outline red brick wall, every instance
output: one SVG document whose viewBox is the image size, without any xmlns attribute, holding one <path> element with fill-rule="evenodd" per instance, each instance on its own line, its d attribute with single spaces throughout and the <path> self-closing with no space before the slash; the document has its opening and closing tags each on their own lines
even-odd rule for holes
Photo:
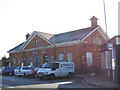
<svg viewBox="0 0 120 90">
<path fill-rule="evenodd" d="M 34 48 L 43 46 L 47 46 L 51 44 L 41 38 L 40 38 L 37 34 L 25 48 L 26 49 Z M 37 38 L 38 40 L 38 44 L 36 46 L 35 41 Z"/>
<path fill-rule="evenodd" d="M 101 63 L 100 59 L 101 61 L 100 56 L 101 58 L 100 52 L 100 45 L 103 44 L 107 41 L 103 38 L 103 37 L 99 32 L 97 29 L 95 32 L 94 32 L 83 41 L 87 41 L 87 43 L 85 45 L 86 48 L 85 49 L 86 54 L 87 52 L 91 52 L 93 55 L 93 66 L 95 67 L 100 68 L 100 61 Z M 97 35 L 101 41 L 101 44 L 99 45 L 100 44 L 96 44 L 94 43 L 94 39 Z"/>
<path fill-rule="evenodd" d="M 99 32 L 97 29 L 95 32 L 94 32 L 83 41 L 87 41 L 88 44 L 93 44 L 93 41 L 94 37 L 99 36 L 99 37 L 101 40 L 101 41 L 103 45 L 106 41 L 103 37 Z"/>
<path fill-rule="evenodd" d="M 12 63 L 13 61 L 14 56 L 16 58 L 20 58 L 22 63 L 22 58 L 30 57 L 31 58 L 31 62 L 33 62 L 33 58 L 35 55 L 39 55 L 41 59 L 39 60 L 41 60 L 41 64 L 44 63 L 44 56 L 45 54 L 41 52 L 47 52 L 46 55 L 47 53 L 50 57 L 50 60 L 55 60 L 55 56 L 56 56 L 56 60 L 58 60 L 58 55 L 60 54 L 64 54 L 64 60 L 67 60 L 67 53 L 72 53 L 72 61 L 73 61 L 75 65 L 75 69 L 80 70 L 85 70 L 87 68 L 86 61 L 86 54 L 87 52 L 91 52 L 93 55 L 93 66 L 96 67 L 100 67 L 100 58 L 99 45 L 97 45 L 93 43 L 93 39 L 94 35 L 98 34 L 103 44 L 105 41 L 105 40 L 102 36 L 98 31 L 96 31 L 93 33 L 83 41 L 87 41 L 87 43 L 77 44 L 69 46 L 60 47 L 52 48 L 38 50 L 34 50 L 36 51 L 40 51 L 36 54 L 37 53 L 33 53 L 35 51 L 32 51 L 21 53 L 10 53 L 11 61 Z M 50 44 L 39 37 L 37 36 L 35 36 L 27 46 L 25 49 L 33 48 L 37 47 L 50 45 Z M 38 43 L 39 41 L 38 45 L 35 45 L 35 39 L 37 39 L 39 40 Z"/>
</svg>

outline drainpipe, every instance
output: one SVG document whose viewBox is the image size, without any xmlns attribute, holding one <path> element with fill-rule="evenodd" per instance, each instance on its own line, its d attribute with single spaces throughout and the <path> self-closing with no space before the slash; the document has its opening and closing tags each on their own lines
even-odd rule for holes
<svg viewBox="0 0 120 90">
<path fill-rule="evenodd" d="M 54 58 L 56 61 L 56 46 L 54 44 Z"/>
</svg>

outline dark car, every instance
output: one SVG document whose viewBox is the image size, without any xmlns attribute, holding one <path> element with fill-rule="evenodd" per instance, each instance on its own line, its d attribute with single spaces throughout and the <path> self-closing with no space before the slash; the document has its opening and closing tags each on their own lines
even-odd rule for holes
<svg viewBox="0 0 120 90">
<path fill-rule="evenodd" d="M 6 67 L 2 68 L 2 75 L 14 75 L 14 69 L 17 67 Z"/>
<path fill-rule="evenodd" d="M 40 70 L 40 67 L 38 67 L 26 73 L 26 76 L 31 77 L 32 77 L 36 78 L 37 76 L 37 72 L 39 68 Z"/>
</svg>

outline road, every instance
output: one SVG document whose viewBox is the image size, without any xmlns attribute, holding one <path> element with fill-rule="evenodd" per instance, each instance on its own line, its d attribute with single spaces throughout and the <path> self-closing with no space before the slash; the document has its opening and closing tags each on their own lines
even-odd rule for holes
<svg viewBox="0 0 120 90">
<path fill-rule="evenodd" d="M 41 80 L 37 78 L 20 77 L 14 76 L 2 76 L 2 88 L 95 88 L 95 87 L 88 85 L 81 80 L 82 79 L 76 78 L 69 79 L 67 78 L 61 78 L 53 80 Z"/>
</svg>

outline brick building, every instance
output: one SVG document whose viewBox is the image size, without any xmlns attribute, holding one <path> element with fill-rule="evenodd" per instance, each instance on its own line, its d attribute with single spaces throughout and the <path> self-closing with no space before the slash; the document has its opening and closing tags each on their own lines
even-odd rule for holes
<svg viewBox="0 0 120 90">
<path fill-rule="evenodd" d="M 120 48 L 119 50 L 120 46 L 120 36 L 116 36 L 112 37 L 112 38 L 107 41 L 109 42 L 107 42 L 102 45 L 101 45 L 100 49 L 101 55 L 101 68 L 102 72 L 104 72 L 107 76 L 113 80 L 118 79 L 117 77 L 119 68 L 120 60 L 119 55 L 120 57 Z"/>
<path fill-rule="evenodd" d="M 63 33 L 54 35 L 37 31 L 34 31 L 31 35 L 27 34 L 26 37 L 26 41 L 17 46 L 12 49 L 8 51 L 9 55 L 9 65 L 12 66 L 28 65 L 32 65 L 37 67 L 46 62 L 57 60 L 63 60 L 71 62 L 71 61 L 74 62 L 75 66 L 75 70 L 84 71 L 89 69 L 90 68 L 100 68 L 100 46 L 101 45 L 106 42 L 106 34 L 102 28 L 100 27 L 102 26 L 97 25 L 97 21 L 98 19 L 94 16 L 90 19 L 91 21 L 91 27 L 89 27 L 81 29 Z"/>
</svg>

